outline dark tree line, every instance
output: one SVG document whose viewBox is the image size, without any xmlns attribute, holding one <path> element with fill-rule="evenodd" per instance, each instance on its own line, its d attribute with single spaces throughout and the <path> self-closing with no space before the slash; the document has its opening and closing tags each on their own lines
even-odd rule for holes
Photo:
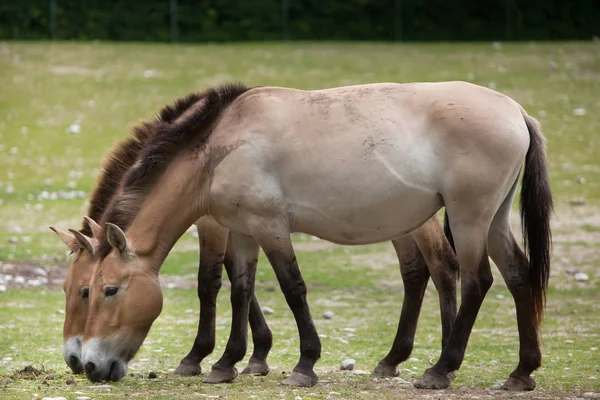
<svg viewBox="0 0 600 400">
<path fill-rule="evenodd" d="M 263 40 L 406 40 L 417 41 L 440 40 L 518 40 L 589 39 L 600 34 L 600 0 L 300 0 L 0 0 L 0 39 L 44 39 L 48 38 L 86 40 L 168 41 L 173 40 L 189 42 Z"/>
</svg>

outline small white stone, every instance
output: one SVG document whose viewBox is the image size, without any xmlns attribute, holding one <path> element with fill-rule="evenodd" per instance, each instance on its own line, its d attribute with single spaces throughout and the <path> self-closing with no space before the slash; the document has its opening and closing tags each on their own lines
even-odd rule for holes
<svg viewBox="0 0 600 400">
<path fill-rule="evenodd" d="M 40 276 L 47 276 L 47 272 L 44 268 L 38 267 L 36 267 L 33 272 L 37 275 Z"/>
<path fill-rule="evenodd" d="M 0 284 L 0 293 L 6 292 L 7 289 L 6 285 L 2 284 Z"/>
<path fill-rule="evenodd" d="M 150 70 L 145 70 L 143 74 L 144 78 L 148 79 L 149 78 L 153 77 L 157 75 L 157 71 L 152 69 L 148 69 Z"/>
<path fill-rule="evenodd" d="M 344 328 L 343 331 L 352 333 L 356 332 L 356 329 L 352 328 Z"/>
<path fill-rule="evenodd" d="M 14 360 L 11 358 L 13 357 L 4 357 L 3 356 L 2 361 L 7 362 Z"/>
<path fill-rule="evenodd" d="M 18 153 L 18 149 L 17 147 L 13 147 L 10 149 L 10 153 L 14 155 L 16 155 Z"/>
<path fill-rule="evenodd" d="M 497 296 L 496 294 L 496 298 L 502 300 L 500 299 L 504 299 L 506 297 L 502 294 L 498 294 Z"/>
<path fill-rule="evenodd" d="M 577 182 L 580 184 L 585 184 L 586 182 L 586 181 L 585 177 L 580 176 L 578 177 L 577 178 Z"/>
<path fill-rule="evenodd" d="M 576 116 L 583 116 L 587 113 L 586 112 L 585 108 L 577 108 L 573 110 L 573 114 Z"/>
<path fill-rule="evenodd" d="M 68 132 L 72 134 L 78 134 L 81 132 L 81 128 L 79 124 L 78 123 L 74 123 L 70 125 L 68 129 Z"/>
<path fill-rule="evenodd" d="M 590 392 L 586 392 L 585 394 L 584 392 L 582 396 L 588 398 L 600 398 L 600 393 Z"/>
<path fill-rule="evenodd" d="M 488 88 L 492 89 L 492 90 L 496 89 L 496 83 L 492 81 L 488 83 Z"/>
<path fill-rule="evenodd" d="M 14 237 L 10 237 L 8 241 L 10 245 L 11 244 L 17 244 L 19 242 L 18 238 L 13 236 Z"/>
<path fill-rule="evenodd" d="M 86 396 L 79 396 L 74 399 L 76 400 L 91 400 L 91 398 Z"/>
<path fill-rule="evenodd" d="M 45 397 L 43 398 L 41 399 L 43 400 L 68 400 L 64 397 Z"/>
<path fill-rule="evenodd" d="M 297 396 L 293 399 L 296 400 L 302 400 L 302 397 L 301 396 Z"/>
<path fill-rule="evenodd" d="M 574 344 L 574 341 L 572 340 L 565 340 L 565 343 L 568 344 Z"/>
<path fill-rule="evenodd" d="M 5 192 L 6 194 L 10 194 L 14 193 L 15 189 L 14 186 L 10 185 L 7 185 L 6 189 L 5 187 Z"/>
<path fill-rule="evenodd" d="M 499 50 L 503 47 L 502 46 L 500 42 L 494 42 L 493 41 L 492 46 L 495 50 Z"/>
<path fill-rule="evenodd" d="M 415 357 L 410 357 L 408 361 L 416 362 L 420 361 L 419 359 Z"/>
<path fill-rule="evenodd" d="M 57 314 L 64 315 L 65 313 L 65 311 L 61 309 L 57 309 Z"/>
<path fill-rule="evenodd" d="M 591 351 L 595 351 L 599 348 L 595 347 L 590 348 Z"/>
<path fill-rule="evenodd" d="M 326 311 L 325 313 L 324 311 L 323 317 L 324 319 L 329 320 L 333 319 L 334 315 L 334 312 L 332 311 Z"/>
<path fill-rule="evenodd" d="M 574 197 L 570 202 L 571 205 L 576 206 L 581 206 L 586 204 L 586 202 L 584 198 L 582 197 Z"/>
<path fill-rule="evenodd" d="M 581 272 L 579 272 L 575 274 L 575 280 L 581 282 L 587 281 L 589 280 L 589 276 L 585 273 Z"/>
<path fill-rule="evenodd" d="M 538 116 L 541 118 L 542 118 L 546 117 L 546 112 L 545 110 L 541 110 L 538 112 Z"/>
<path fill-rule="evenodd" d="M 572 357 L 572 353 L 567 353 L 567 357 Z"/>
<path fill-rule="evenodd" d="M 340 366 L 340 370 L 344 370 L 351 371 L 354 369 L 356 362 L 354 359 L 347 359 L 343 361 Z"/>
<path fill-rule="evenodd" d="M 25 282 L 25 278 L 22 276 L 16 276 L 14 279 L 14 283 L 17 284 L 24 284 Z"/>
<path fill-rule="evenodd" d="M 272 308 L 268 307 L 263 307 L 262 310 L 263 314 L 267 315 L 271 315 L 274 314 L 274 310 Z"/>
<path fill-rule="evenodd" d="M 549 68 L 552 70 L 556 70 L 558 68 L 558 64 L 554 61 L 550 61 L 548 64 Z"/>
<path fill-rule="evenodd" d="M 192 309 L 187 309 L 186 308 L 185 313 L 190 314 L 194 312 L 194 310 Z"/>
</svg>

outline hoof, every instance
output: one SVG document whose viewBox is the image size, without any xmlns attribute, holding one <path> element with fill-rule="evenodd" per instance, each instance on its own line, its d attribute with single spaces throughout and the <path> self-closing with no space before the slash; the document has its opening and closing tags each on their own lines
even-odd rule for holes
<svg viewBox="0 0 600 400">
<path fill-rule="evenodd" d="M 399 371 L 397 367 L 398 366 L 386 365 L 388 364 L 379 363 L 376 367 L 373 372 L 373 375 L 381 377 L 396 377 L 399 375 Z"/>
<path fill-rule="evenodd" d="M 177 376 L 196 376 L 201 374 L 202 373 L 202 369 L 200 365 L 201 364 L 190 364 L 182 362 L 181 362 L 173 374 Z"/>
<path fill-rule="evenodd" d="M 242 374 L 256 375 L 260 375 L 264 376 L 268 374 L 270 370 L 266 362 L 267 361 L 256 361 L 250 360 L 249 362 L 242 372 Z"/>
<path fill-rule="evenodd" d="M 450 378 L 446 375 L 440 374 L 436 372 L 431 369 L 426 370 L 421 379 L 417 380 L 414 384 L 415 387 L 421 389 L 434 389 L 436 390 L 448 388 L 450 385 Z"/>
<path fill-rule="evenodd" d="M 205 378 L 204 383 L 212 384 L 232 382 L 238 375 L 238 370 L 234 367 L 229 368 L 225 368 L 217 367 L 213 366 L 209 375 Z"/>
<path fill-rule="evenodd" d="M 316 385 L 318 381 L 318 378 L 314 372 L 310 371 L 310 375 L 304 374 L 294 371 L 281 383 L 284 385 L 294 386 L 301 387 L 311 387 Z"/>
<path fill-rule="evenodd" d="M 533 390 L 536 386 L 536 382 L 529 376 L 524 377 L 520 376 L 510 376 L 508 379 L 501 387 L 502 390 L 517 391 L 529 391 Z"/>
</svg>

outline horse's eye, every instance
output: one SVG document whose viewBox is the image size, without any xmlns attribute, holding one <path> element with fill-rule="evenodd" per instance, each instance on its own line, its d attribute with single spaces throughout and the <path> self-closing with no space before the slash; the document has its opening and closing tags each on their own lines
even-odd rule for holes
<svg viewBox="0 0 600 400">
<path fill-rule="evenodd" d="M 89 296 L 89 288 L 87 287 L 85 287 L 80 290 L 80 291 L 82 299 L 87 299 Z"/>
<path fill-rule="evenodd" d="M 106 287 L 104 290 L 105 297 L 109 297 L 114 295 L 118 292 L 119 288 L 114 286 L 108 286 L 110 287 Z"/>
</svg>

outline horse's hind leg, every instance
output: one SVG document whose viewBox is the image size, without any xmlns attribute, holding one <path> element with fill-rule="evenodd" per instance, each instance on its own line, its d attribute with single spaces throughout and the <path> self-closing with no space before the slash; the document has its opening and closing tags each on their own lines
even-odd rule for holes
<svg viewBox="0 0 600 400">
<path fill-rule="evenodd" d="M 209 375 L 203 382 L 208 383 L 220 383 L 233 381 L 237 376 L 237 370 L 235 366 L 245 355 L 247 349 L 250 302 L 254 293 L 254 281 L 259 251 L 258 243 L 251 237 L 231 232 L 224 262 L 231 284 L 232 321 L 230 335 L 223 355 L 213 366 Z"/>
<path fill-rule="evenodd" d="M 181 361 L 174 374 L 182 376 L 190 376 L 199 375 L 202 371 L 200 362 L 215 349 L 215 340 L 216 299 L 221 286 L 223 260 L 227 243 L 229 230 L 206 218 L 201 218 L 197 223 L 200 246 L 200 260 L 198 272 L 198 282 L 197 291 L 200 304 L 200 315 L 197 334 L 192 349 Z"/>
<path fill-rule="evenodd" d="M 429 280 L 429 272 L 422 254 L 411 235 L 407 235 L 392 241 L 392 243 L 400 261 L 400 269 L 404 287 L 404 298 L 396 335 L 392 347 L 389 352 L 378 364 L 373 373 L 378 376 L 398 376 L 397 366 L 408 358 L 412 352 L 417 324 L 426 287 Z"/>
<path fill-rule="evenodd" d="M 447 205 L 451 228 L 454 236 L 457 255 L 461 272 L 461 295 L 462 301 L 458 314 L 452 327 L 452 331 L 447 344 L 443 349 L 439 360 L 434 366 L 426 370 L 422 378 L 415 383 L 416 388 L 440 389 L 448 387 L 450 383 L 448 374 L 459 369 L 463 360 L 465 351 L 472 328 L 483 300 L 493 281 L 487 253 L 487 234 L 492 216 L 481 215 L 473 215 L 471 207 L 460 210 L 451 210 L 449 205 Z"/>
<path fill-rule="evenodd" d="M 424 257 L 433 282 L 438 292 L 442 327 L 442 349 L 448 344 L 457 312 L 456 288 L 459 266 L 455 253 L 445 235 L 438 218 L 434 215 L 433 217 L 412 233 L 412 235 Z"/>
<path fill-rule="evenodd" d="M 491 226 L 488 238 L 490 256 L 498 267 L 515 301 L 520 343 L 519 363 L 516 369 L 512 372 L 502 388 L 508 390 L 533 390 L 536 385 L 530 374 L 541 365 L 541 354 L 539 338 L 539 327 L 535 317 L 531 299 L 531 285 L 529 275 L 529 266 L 527 258 L 519 246 L 511 231 L 509 218 L 510 214 L 510 208 L 514 195 L 514 188 L 496 214 Z"/>
<path fill-rule="evenodd" d="M 415 332 L 426 286 L 431 275 L 439 294 L 442 325 L 442 347 L 447 343 L 456 314 L 456 280 L 458 265 L 454 252 L 445 238 L 437 216 L 434 216 L 410 235 L 405 236 L 392 242 L 399 258 L 405 293 L 398 329 L 392 348 L 388 354 L 376 367 L 374 374 L 381 376 L 398 376 L 397 365 L 409 357 L 413 348 Z"/>
</svg>

